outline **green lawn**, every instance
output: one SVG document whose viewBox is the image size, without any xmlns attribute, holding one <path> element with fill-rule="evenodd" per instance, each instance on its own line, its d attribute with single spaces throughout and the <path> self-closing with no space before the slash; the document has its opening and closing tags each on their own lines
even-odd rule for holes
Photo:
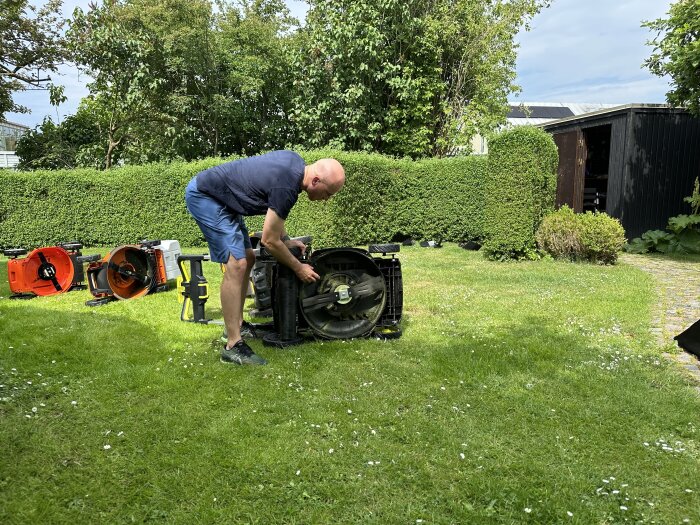
<svg viewBox="0 0 700 525">
<path fill-rule="evenodd" d="M 255 340 L 251 346 L 271 362 L 264 368 L 237 368 L 218 361 L 219 328 L 180 322 L 175 290 L 95 308 L 84 307 L 88 290 L 26 301 L 0 301 L 0 523 L 397 523 L 666 523 L 700 522 L 700 401 L 688 377 L 663 358 L 648 333 L 654 297 L 651 278 L 626 264 L 611 267 L 553 262 L 493 263 L 450 244 L 441 250 L 412 247 L 401 251 L 405 294 L 403 338 L 393 341 L 363 340 L 309 343 L 286 350 L 268 349 Z M 210 262 L 204 269 L 213 289 L 207 312 L 217 316 L 219 270 Z M 8 297 L 4 258 L 0 264 L 0 296 Z"/>
</svg>

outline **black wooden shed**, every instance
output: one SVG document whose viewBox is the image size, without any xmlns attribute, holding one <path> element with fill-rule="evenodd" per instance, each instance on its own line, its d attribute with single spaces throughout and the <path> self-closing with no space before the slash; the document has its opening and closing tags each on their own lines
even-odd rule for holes
<svg viewBox="0 0 700 525">
<path fill-rule="evenodd" d="M 552 134 L 559 151 L 557 194 L 557 206 L 567 204 L 576 211 L 598 210 L 620 219 L 629 240 L 650 229 L 665 229 L 669 218 L 690 211 L 683 199 L 692 193 L 695 178 L 700 176 L 700 118 L 690 115 L 687 111 L 663 105 L 634 105 L 622 106 L 558 120 L 542 125 L 543 129 Z"/>
</svg>

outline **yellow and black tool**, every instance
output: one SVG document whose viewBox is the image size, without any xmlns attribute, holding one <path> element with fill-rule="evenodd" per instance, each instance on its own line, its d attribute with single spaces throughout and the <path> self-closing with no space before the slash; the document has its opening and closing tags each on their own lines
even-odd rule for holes
<svg viewBox="0 0 700 525">
<path fill-rule="evenodd" d="M 209 296 L 209 289 L 207 280 L 204 276 L 202 262 L 210 260 L 209 254 L 203 254 L 201 255 L 180 255 L 177 260 L 182 276 L 177 278 L 178 301 L 182 303 L 181 318 L 182 321 L 193 322 L 207 324 L 214 322 L 205 317 L 205 304 Z M 188 260 L 190 268 L 188 272 L 184 263 Z"/>
</svg>

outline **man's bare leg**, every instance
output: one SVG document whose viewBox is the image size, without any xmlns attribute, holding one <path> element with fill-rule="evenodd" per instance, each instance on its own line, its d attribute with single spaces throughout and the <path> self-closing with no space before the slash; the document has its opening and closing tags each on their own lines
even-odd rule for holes
<svg viewBox="0 0 700 525">
<path fill-rule="evenodd" d="M 241 339 L 240 329 L 242 321 L 242 307 L 245 300 L 245 294 L 247 289 L 245 285 L 247 282 L 246 275 L 249 275 L 248 264 L 246 258 L 236 260 L 232 255 L 229 255 L 229 259 L 225 265 L 226 269 L 223 279 L 220 291 L 222 312 L 228 336 L 228 341 L 227 346 L 231 347 Z"/>
</svg>

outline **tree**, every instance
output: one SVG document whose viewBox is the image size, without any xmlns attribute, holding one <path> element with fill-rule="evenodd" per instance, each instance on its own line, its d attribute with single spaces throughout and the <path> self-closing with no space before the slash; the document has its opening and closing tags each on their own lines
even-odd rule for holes
<svg viewBox="0 0 700 525">
<path fill-rule="evenodd" d="M 289 119 L 292 103 L 292 72 L 289 62 L 289 52 L 295 37 L 289 32 L 299 24 L 292 16 L 282 0 L 254 0 L 242 2 L 240 9 L 228 7 L 218 24 L 220 63 L 226 74 L 226 79 L 217 95 L 222 114 L 228 114 L 231 119 L 228 129 L 234 132 L 226 137 L 225 151 L 252 154 L 265 150 L 280 148 L 293 141 L 293 127 Z"/>
<path fill-rule="evenodd" d="M 92 5 L 88 13 L 76 8 L 67 36 L 75 62 L 87 71 L 94 80 L 89 85 L 91 104 L 100 110 L 100 133 L 106 143 L 104 165 L 108 170 L 112 165 L 116 148 L 123 148 L 140 133 L 149 130 L 143 123 L 169 120 L 163 105 L 165 80 L 160 72 L 163 61 L 162 48 L 154 37 L 129 10 L 128 6 L 117 0 L 105 0 L 102 6 Z"/>
<path fill-rule="evenodd" d="M 678 106 L 686 106 L 693 114 L 700 115 L 700 0 L 680 0 L 671 5 L 667 18 L 644 22 L 642 25 L 656 31 L 658 35 L 647 44 L 654 46 L 654 53 L 643 63 L 654 75 L 671 77 L 671 89 L 667 94 L 667 99 L 670 104 Z"/>
<path fill-rule="evenodd" d="M 57 104 L 64 100 L 62 87 L 48 83 L 51 79 L 47 72 L 56 72 L 58 67 L 67 58 L 61 33 L 64 22 L 60 17 L 59 11 L 62 0 L 49 0 L 43 7 L 39 8 L 29 5 L 28 0 L 0 0 L 0 120 L 9 111 L 25 113 L 30 112 L 27 108 L 16 104 L 12 98 L 12 93 L 30 88 L 41 89 L 49 89 L 51 102 Z"/>
<path fill-rule="evenodd" d="M 61 124 L 56 124 L 49 118 L 44 119 L 43 123 L 21 137 L 17 144 L 16 153 L 19 158 L 18 170 L 46 169 L 69 169 L 84 165 L 95 166 L 95 159 L 91 158 L 86 162 L 87 154 L 99 141 L 99 129 L 90 112 L 86 110 L 86 105 L 84 101 L 75 115 L 68 116 Z M 104 154 L 99 154 L 99 163 L 103 160 Z"/>
<path fill-rule="evenodd" d="M 312 0 L 300 49 L 295 55 L 294 66 L 296 94 L 293 115 L 302 143 L 311 146 L 331 145 L 351 150 L 369 150 L 414 157 L 446 154 L 458 143 L 463 143 L 477 131 L 485 133 L 504 120 L 507 112 L 507 96 L 518 88 L 514 85 L 516 48 L 514 37 L 522 26 L 548 2 L 544 0 L 387 0 Z"/>
<path fill-rule="evenodd" d="M 91 104 L 105 144 L 105 167 L 112 166 L 115 152 L 127 163 L 176 158 L 190 159 L 222 154 L 251 153 L 284 145 L 289 138 L 291 126 L 286 118 L 291 98 L 291 81 L 285 53 L 286 33 L 294 22 L 281 0 L 244 0 L 237 8 L 220 1 L 216 15 L 209 0 L 104 0 L 102 6 L 93 6 L 86 14 L 77 9 L 68 34 L 75 59 L 95 80 L 89 84 Z"/>
</svg>

